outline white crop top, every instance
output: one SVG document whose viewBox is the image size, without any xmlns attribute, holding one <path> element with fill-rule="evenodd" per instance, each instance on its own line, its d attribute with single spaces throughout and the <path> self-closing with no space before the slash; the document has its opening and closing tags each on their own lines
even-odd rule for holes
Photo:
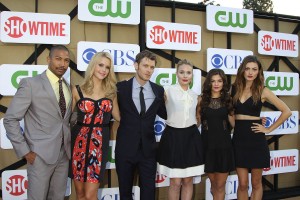
<svg viewBox="0 0 300 200">
<path fill-rule="evenodd" d="M 195 124 L 197 124 L 196 117 L 196 109 L 198 96 L 196 93 L 189 89 L 186 91 L 183 90 L 179 84 L 174 85 L 165 87 L 165 91 L 167 99 L 166 100 L 167 117 L 166 124 L 172 127 L 177 128 L 182 128 L 189 127 Z"/>
</svg>

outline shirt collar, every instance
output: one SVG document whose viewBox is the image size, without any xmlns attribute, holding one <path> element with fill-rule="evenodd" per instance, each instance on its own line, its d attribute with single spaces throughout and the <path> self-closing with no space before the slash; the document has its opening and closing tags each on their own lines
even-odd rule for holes
<svg viewBox="0 0 300 200">
<path fill-rule="evenodd" d="M 180 91 L 189 93 L 190 89 L 189 87 L 187 88 L 189 89 L 185 90 L 181 87 L 179 83 L 176 83 L 176 86 Z"/>
<path fill-rule="evenodd" d="M 59 79 L 53 72 L 48 69 L 46 70 L 46 74 L 51 84 L 54 84 L 58 82 L 59 80 Z M 62 77 L 61 79 L 63 79 Z"/>
<path fill-rule="evenodd" d="M 134 77 L 133 80 L 133 88 L 136 89 L 140 89 L 138 88 L 143 87 L 145 91 L 146 90 L 150 90 L 151 88 L 151 86 L 148 80 L 144 86 L 141 86 L 136 79 L 136 77 Z"/>
</svg>

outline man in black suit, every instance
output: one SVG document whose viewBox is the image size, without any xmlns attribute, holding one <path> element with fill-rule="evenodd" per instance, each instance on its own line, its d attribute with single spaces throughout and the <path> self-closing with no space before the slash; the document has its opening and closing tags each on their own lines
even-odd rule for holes
<svg viewBox="0 0 300 200">
<path fill-rule="evenodd" d="M 120 82 L 117 84 L 118 92 L 118 102 L 121 114 L 121 121 L 117 133 L 115 154 L 116 158 L 116 168 L 118 176 L 120 195 L 120 199 L 123 200 L 132 199 L 132 190 L 135 171 L 138 170 L 139 174 L 140 199 L 145 200 L 154 200 L 155 198 L 156 155 L 156 145 L 154 129 L 155 116 L 158 115 L 162 118 L 166 119 L 167 115 L 164 100 L 164 88 L 150 81 L 149 80 L 154 71 L 157 62 L 155 54 L 146 50 L 139 53 L 136 57 L 134 65 L 136 72 L 135 76 L 129 80 Z"/>
</svg>

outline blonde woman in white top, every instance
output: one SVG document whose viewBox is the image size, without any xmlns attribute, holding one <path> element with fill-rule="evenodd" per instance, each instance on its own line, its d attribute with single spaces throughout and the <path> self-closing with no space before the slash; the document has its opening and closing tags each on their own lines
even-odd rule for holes
<svg viewBox="0 0 300 200">
<path fill-rule="evenodd" d="M 179 199 L 187 200 L 192 199 L 193 191 L 193 177 L 198 176 L 204 173 L 202 143 L 201 136 L 197 127 L 196 108 L 199 103 L 199 96 L 189 88 L 193 77 L 193 66 L 188 60 L 180 60 L 177 66 L 176 73 L 178 79 L 178 83 L 167 88 L 165 88 L 165 98 L 168 117 L 166 121 L 167 126 L 161 138 L 158 153 L 158 171 L 162 174 L 168 176 L 170 179 L 170 185 L 168 193 L 168 199 L 176 200 Z"/>
</svg>

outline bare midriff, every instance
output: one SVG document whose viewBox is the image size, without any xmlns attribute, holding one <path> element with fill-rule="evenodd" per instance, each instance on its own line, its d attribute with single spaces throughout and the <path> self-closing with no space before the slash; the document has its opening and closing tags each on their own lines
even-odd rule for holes
<svg viewBox="0 0 300 200">
<path fill-rule="evenodd" d="M 260 117 L 247 115 L 237 114 L 235 116 L 235 120 L 260 120 Z"/>
</svg>

